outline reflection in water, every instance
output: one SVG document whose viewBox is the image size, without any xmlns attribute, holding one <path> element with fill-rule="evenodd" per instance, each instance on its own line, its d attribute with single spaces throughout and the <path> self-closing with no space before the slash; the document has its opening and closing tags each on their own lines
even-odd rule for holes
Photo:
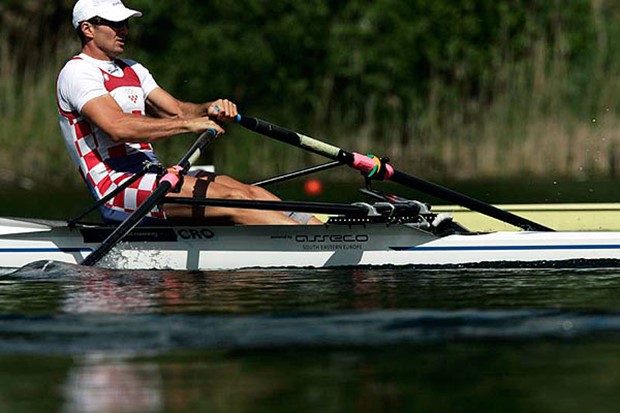
<svg viewBox="0 0 620 413">
<path fill-rule="evenodd" d="M 57 272 L 34 278 L 22 272 L 0 279 L 0 312 L 15 314 L 53 313 L 88 314 L 198 314 L 213 313 L 235 315 L 260 313 L 405 309 L 477 309 L 481 310 L 556 309 L 617 309 L 617 293 L 620 289 L 620 274 L 615 270 L 562 271 L 550 270 L 521 271 L 517 270 L 493 271 L 424 271 L 395 268 L 376 269 L 302 270 L 250 270 L 230 272 L 132 271 L 113 271 L 67 267 L 59 267 Z"/>
<path fill-rule="evenodd" d="M 0 311 L 31 314 L 35 311 L 56 312 L 76 314 L 101 313 L 123 314 L 222 313 L 234 315 L 260 312 L 335 311 L 396 309 L 539 309 L 544 308 L 617 309 L 617 292 L 620 288 L 620 274 L 615 270 L 529 270 L 482 271 L 478 270 L 424 271 L 400 268 L 323 270 L 319 269 L 287 270 L 257 270 L 206 272 L 157 271 L 113 271 L 59 266 L 56 272 L 34 277 L 22 272 L 0 279 Z"/>
<path fill-rule="evenodd" d="M 103 278 L 88 279 L 81 283 L 69 285 L 62 303 L 62 311 L 69 313 L 112 313 L 116 314 L 133 313 L 147 309 L 153 302 L 153 296 L 157 289 L 147 283 L 142 283 L 140 279 L 135 279 L 130 282 L 114 277 L 101 277 Z"/>
<path fill-rule="evenodd" d="M 95 413 L 156 412 L 214 412 L 237 413 L 250 411 L 314 413 L 319 412 L 501 412 L 560 411 L 566 413 L 589 411 L 615 412 L 620 401 L 617 390 L 620 380 L 616 341 L 596 342 L 588 340 L 569 343 L 547 341 L 510 343 L 504 342 L 458 342 L 439 345 L 340 349 L 291 349 L 274 352 L 181 352 L 162 357 L 143 357 L 133 366 L 109 358 L 87 362 L 70 372 L 63 411 Z"/>
<path fill-rule="evenodd" d="M 78 365 L 69 372 L 64 388 L 64 396 L 65 402 L 62 411 L 67 413 L 80 412 L 96 413 L 153 412 L 161 411 L 163 407 L 162 396 L 162 380 L 157 364 L 137 364 L 127 361 L 121 357 L 99 354 L 91 354 L 78 359 Z"/>
</svg>

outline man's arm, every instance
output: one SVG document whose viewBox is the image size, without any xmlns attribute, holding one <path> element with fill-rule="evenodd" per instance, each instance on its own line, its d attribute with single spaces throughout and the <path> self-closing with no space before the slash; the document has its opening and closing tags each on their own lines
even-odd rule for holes
<svg viewBox="0 0 620 413">
<path fill-rule="evenodd" d="M 82 108 L 81 114 L 87 117 L 115 141 L 122 142 L 150 142 L 185 133 L 199 133 L 211 128 L 215 129 L 219 134 L 225 132 L 217 123 L 205 116 L 167 116 L 163 118 L 155 118 L 140 116 L 124 113 L 111 95 L 107 94 L 88 101 Z M 192 115 L 200 111 L 190 112 L 194 108 L 185 109 Z"/>
<path fill-rule="evenodd" d="M 162 118 L 181 118 L 183 119 L 207 116 L 213 120 L 228 122 L 233 122 L 238 113 L 237 108 L 235 104 L 226 99 L 219 99 L 215 101 L 199 104 L 180 101 L 174 97 L 162 88 L 156 88 L 148 95 L 146 103 L 149 113 Z"/>
</svg>

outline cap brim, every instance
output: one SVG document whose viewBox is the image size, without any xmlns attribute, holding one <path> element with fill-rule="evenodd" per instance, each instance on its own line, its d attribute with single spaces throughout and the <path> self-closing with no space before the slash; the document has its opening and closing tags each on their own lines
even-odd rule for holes
<svg viewBox="0 0 620 413">
<path fill-rule="evenodd" d="M 116 10 L 112 9 L 108 11 L 99 12 L 98 16 L 109 21 L 118 22 L 126 20 L 133 17 L 141 17 L 142 13 L 138 11 L 126 8 L 120 10 Z"/>
</svg>

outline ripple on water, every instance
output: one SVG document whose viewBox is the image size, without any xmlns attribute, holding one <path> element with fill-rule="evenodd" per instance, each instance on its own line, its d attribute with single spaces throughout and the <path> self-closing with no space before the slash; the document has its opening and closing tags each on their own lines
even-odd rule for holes
<svg viewBox="0 0 620 413">
<path fill-rule="evenodd" d="M 570 339 L 595 335 L 614 336 L 620 331 L 620 314 L 618 310 L 620 275 L 617 270 L 480 270 L 424 270 L 385 268 L 378 269 L 258 270 L 201 272 L 171 271 L 133 271 L 109 270 L 43 261 L 3 275 L 0 281 L 0 353 L 79 353 L 91 351 L 115 351 L 119 349 L 160 352 L 177 349 L 213 349 L 366 346 L 476 340 Z"/>
</svg>

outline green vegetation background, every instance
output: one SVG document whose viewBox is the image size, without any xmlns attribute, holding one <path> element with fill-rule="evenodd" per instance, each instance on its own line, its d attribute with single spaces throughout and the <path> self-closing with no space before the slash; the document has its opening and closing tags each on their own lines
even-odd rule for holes
<svg viewBox="0 0 620 413">
<path fill-rule="evenodd" d="M 460 179 L 548 175 L 586 178 L 617 175 L 620 134 L 617 109 L 620 92 L 620 3 L 616 0 L 376 0 L 371 2 L 356 0 L 241 0 L 234 2 L 223 0 L 126 0 L 125 5 L 144 11 L 144 18 L 132 20 L 130 46 L 126 56 L 144 62 L 162 86 L 183 100 L 201 101 L 225 96 L 237 102 L 243 113 L 261 117 L 351 149 L 388 155 L 400 168 L 427 178 Z M 72 0 L 0 0 L 0 180 L 6 182 L 46 182 L 49 186 L 81 182 L 66 152 L 58 127 L 54 93 L 56 75 L 63 63 L 80 49 L 70 23 Z M 225 138 L 212 147 L 208 163 L 214 163 L 218 171 L 249 180 L 319 162 L 316 157 L 230 126 Z M 174 162 L 191 142 L 191 137 L 179 137 L 157 145 L 156 150 L 165 162 Z M 345 179 L 345 172 L 328 175 L 333 179 Z"/>
</svg>

